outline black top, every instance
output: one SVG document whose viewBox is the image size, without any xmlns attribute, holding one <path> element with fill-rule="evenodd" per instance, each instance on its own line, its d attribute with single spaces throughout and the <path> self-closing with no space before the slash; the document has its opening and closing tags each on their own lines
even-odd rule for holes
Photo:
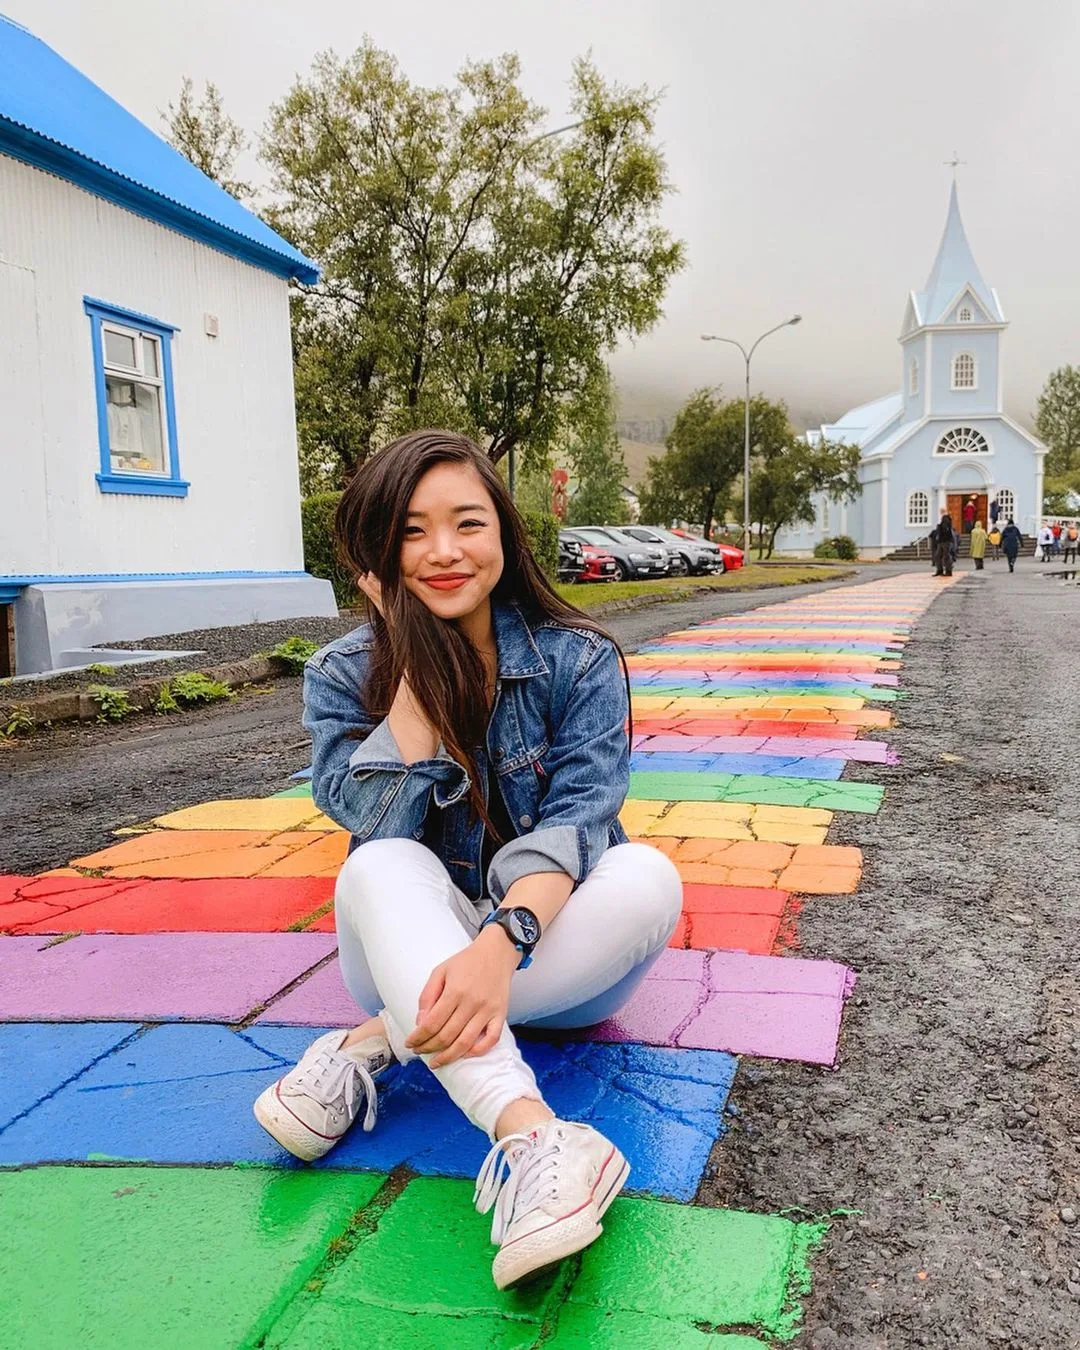
<svg viewBox="0 0 1080 1350">
<path fill-rule="evenodd" d="M 498 838 L 493 835 L 491 829 L 485 829 L 481 857 L 481 894 L 487 894 L 487 877 L 489 868 L 495 854 L 502 845 L 515 838 L 517 834 L 506 807 L 498 782 L 498 776 L 493 765 L 489 765 L 488 774 L 488 814 Z"/>
</svg>

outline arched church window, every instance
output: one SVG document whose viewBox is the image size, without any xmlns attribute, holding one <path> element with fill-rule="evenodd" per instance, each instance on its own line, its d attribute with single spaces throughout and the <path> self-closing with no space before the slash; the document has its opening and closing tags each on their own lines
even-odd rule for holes
<svg viewBox="0 0 1080 1350">
<path fill-rule="evenodd" d="M 976 388 L 976 364 L 974 355 L 969 352 L 959 352 L 954 356 L 952 364 L 952 388 L 956 390 Z"/>
<path fill-rule="evenodd" d="M 929 495 L 926 491 L 916 490 L 907 495 L 907 527 L 922 527 L 929 525 L 929 512 L 930 508 Z"/>
<path fill-rule="evenodd" d="M 968 323 L 972 322 L 973 316 L 971 308 L 965 304 L 960 309 L 958 313 L 958 321 L 962 323 Z"/>
<path fill-rule="evenodd" d="M 913 357 L 909 364 L 909 394 L 914 395 L 918 393 L 919 385 L 919 364 L 917 358 Z"/>
<path fill-rule="evenodd" d="M 990 447 L 985 437 L 977 429 L 967 426 L 958 426 L 949 430 L 940 438 L 935 449 L 935 454 L 940 455 L 971 454 L 982 454 L 989 453 Z"/>
<path fill-rule="evenodd" d="M 1007 488 L 1001 488 L 996 493 L 1000 509 L 999 522 L 1006 522 L 1010 519 L 1015 520 L 1016 509 L 1014 492 Z"/>
</svg>

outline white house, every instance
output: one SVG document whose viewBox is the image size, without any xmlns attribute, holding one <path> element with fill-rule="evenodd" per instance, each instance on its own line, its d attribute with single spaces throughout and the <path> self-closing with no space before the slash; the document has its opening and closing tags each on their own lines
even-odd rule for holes
<svg viewBox="0 0 1080 1350">
<path fill-rule="evenodd" d="M 963 503 L 974 494 L 979 518 L 986 524 L 989 504 L 996 496 L 1005 517 L 1012 516 L 1025 535 L 1035 532 L 1042 504 L 1044 445 L 1003 413 L 1001 341 L 1007 323 L 996 292 L 986 284 L 975 262 L 963 228 L 954 183 L 940 247 L 924 290 L 909 293 L 899 340 L 902 352 L 902 389 L 850 411 L 833 424 L 806 433 L 811 442 L 821 437 L 860 446 L 862 495 L 847 505 L 819 497 L 815 523 L 786 529 L 777 536 L 779 550 L 809 550 L 822 539 L 843 533 L 855 539 L 863 556 L 881 556 L 926 535 L 944 509 L 960 529 Z"/>
<path fill-rule="evenodd" d="M 303 567 L 288 303 L 289 279 L 314 282 L 316 267 L 39 39 L 0 16 L 0 675 L 83 665 L 90 645 L 238 622 L 335 613 L 330 583 L 309 577 Z"/>
</svg>

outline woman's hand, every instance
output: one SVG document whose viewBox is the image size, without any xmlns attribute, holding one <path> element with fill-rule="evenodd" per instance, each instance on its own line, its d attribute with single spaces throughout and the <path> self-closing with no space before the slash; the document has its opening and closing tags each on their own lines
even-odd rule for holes
<svg viewBox="0 0 1080 1350">
<path fill-rule="evenodd" d="M 434 1056 L 428 1065 L 434 1069 L 467 1055 L 478 1056 L 495 1046 L 507 1017 L 511 978 L 520 961 L 520 954 L 500 927 L 491 925 L 480 932 L 468 947 L 434 969 L 420 996 L 416 1028 L 406 1040 L 406 1045 L 421 1054 Z"/>
<path fill-rule="evenodd" d="M 358 588 L 365 596 L 375 609 L 385 618 L 385 613 L 383 607 L 381 585 L 378 579 L 372 571 L 358 575 L 357 582 Z"/>
</svg>

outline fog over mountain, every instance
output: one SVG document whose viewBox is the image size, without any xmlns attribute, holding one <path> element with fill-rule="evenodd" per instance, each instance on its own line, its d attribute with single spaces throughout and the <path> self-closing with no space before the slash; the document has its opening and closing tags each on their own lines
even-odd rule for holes
<svg viewBox="0 0 1080 1350">
<path fill-rule="evenodd" d="M 1012 323 L 1004 347 L 1006 408 L 1026 424 L 1047 371 L 1080 358 L 1072 283 L 1080 212 L 1080 176 L 1073 170 L 1080 123 L 1074 76 L 1080 60 L 1080 6 L 1072 0 L 815 0 L 758 0 L 750 6 L 689 0 L 428 0 L 325 0 L 299 9 L 291 0 L 190 0 L 182 7 L 117 0 L 5 0 L 6 13 L 28 25 L 152 126 L 186 74 L 217 82 L 233 115 L 253 129 L 320 49 L 351 50 L 366 33 L 395 54 L 411 79 L 433 84 L 448 81 L 465 58 L 520 52 L 527 92 L 550 109 L 552 127 L 567 121 L 566 80 L 572 56 L 590 50 L 607 78 L 666 89 L 658 125 L 675 191 L 665 210 L 665 224 L 688 243 L 689 267 L 670 289 L 664 319 L 650 335 L 613 356 L 624 422 L 662 423 L 697 385 L 720 384 L 734 397 L 741 391 L 742 361 L 733 349 L 699 341 L 702 331 L 749 340 L 796 311 L 805 321 L 768 339 L 754 359 L 754 389 L 787 401 L 796 423 L 817 421 L 899 386 L 900 354 L 896 342 L 907 292 L 925 282 L 944 222 L 951 171 L 942 164 L 958 150 L 961 209 L 974 255 Z"/>
</svg>

